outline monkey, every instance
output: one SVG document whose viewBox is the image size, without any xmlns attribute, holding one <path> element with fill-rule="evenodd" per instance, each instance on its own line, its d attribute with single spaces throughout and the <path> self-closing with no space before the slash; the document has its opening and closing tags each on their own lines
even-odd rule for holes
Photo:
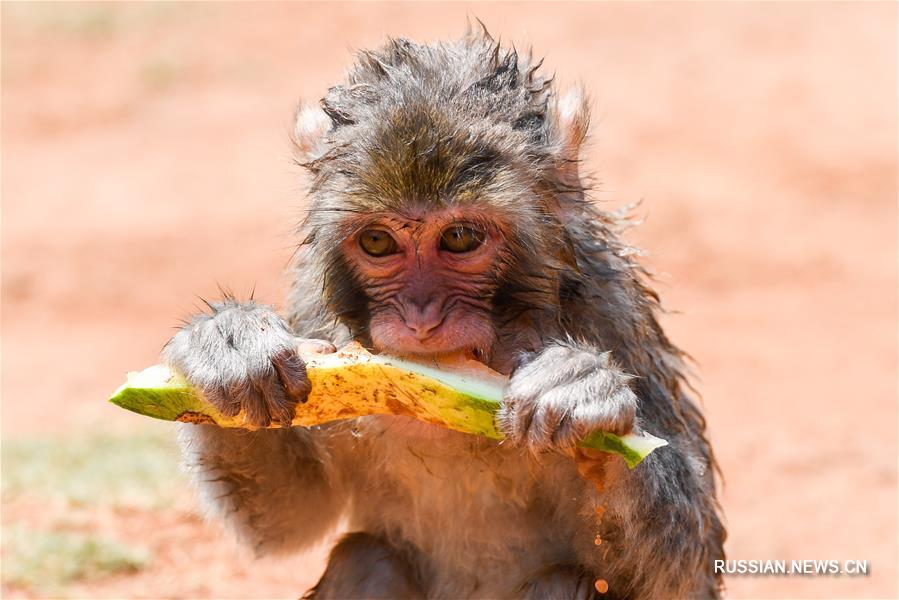
<svg viewBox="0 0 899 600">
<path fill-rule="evenodd" d="M 360 51 L 344 80 L 315 105 L 300 105 L 295 128 L 296 161 L 308 174 L 308 199 L 291 270 L 294 281 L 284 317 L 266 304 L 225 295 L 185 322 L 163 349 L 163 361 L 181 373 L 226 415 L 245 414 L 250 431 L 180 424 L 180 448 L 206 506 L 261 557 L 307 549 L 341 525 L 348 531 L 331 550 L 325 571 L 307 598 L 595 598 L 717 598 L 722 586 L 711 565 L 724 556 L 725 531 L 715 490 L 716 465 L 702 414 L 689 388 L 684 355 L 659 326 L 660 303 L 648 273 L 622 238 L 624 216 L 597 208 L 581 156 L 589 125 L 589 99 L 580 85 L 561 97 L 539 61 L 495 40 L 486 30 L 469 29 L 461 38 L 428 45 L 394 37 L 375 50 Z M 289 426 L 295 407 L 306 400 L 310 386 L 298 348 L 328 353 L 354 339 L 370 350 L 427 359 L 459 352 L 509 376 L 497 422 L 503 441 L 461 433 L 399 415 L 368 416 L 307 428 Z M 619 434 L 648 431 L 669 441 L 631 471 L 618 456 L 576 450 L 576 442 L 597 429 Z"/>
</svg>

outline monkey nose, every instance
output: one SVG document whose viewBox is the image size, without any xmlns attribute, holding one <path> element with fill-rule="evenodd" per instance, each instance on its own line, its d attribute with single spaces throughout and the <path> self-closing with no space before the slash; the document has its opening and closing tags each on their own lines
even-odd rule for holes
<svg viewBox="0 0 899 600">
<path fill-rule="evenodd" d="M 418 316 L 406 319 L 405 324 L 415 335 L 420 340 L 424 340 L 431 336 L 436 329 L 443 323 L 443 315 L 418 315 Z"/>
</svg>

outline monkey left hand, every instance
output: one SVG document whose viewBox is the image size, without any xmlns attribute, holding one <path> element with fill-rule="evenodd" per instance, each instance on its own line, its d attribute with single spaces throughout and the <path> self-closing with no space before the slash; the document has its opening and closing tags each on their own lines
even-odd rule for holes
<svg viewBox="0 0 899 600">
<path fill-rule="evenodd" d="M 524 445 L 534 452 L 555 449 L 569 449 L 593 431 L 602 430 L 621 435 L 628 433 L 635 427 L 637 399 L 628 384 L 631 376 L 617 369 L 610 359 L 610 354 L 562 343 L 555 343 L 545 348 L 532 360 L 514 372 L 506 389 L 498 420 L 500 428 L 507 438 L 517 444 Z"/>
</svg>

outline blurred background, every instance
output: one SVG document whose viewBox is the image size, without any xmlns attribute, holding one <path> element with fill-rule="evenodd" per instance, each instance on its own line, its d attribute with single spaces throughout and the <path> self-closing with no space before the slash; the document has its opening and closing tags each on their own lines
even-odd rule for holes
<svg viewBox="0 0 899 600">
<path fill-rule="evenodd" d="M 563 86 L 582 80 L 594 98 L 594 124 L 588 162 L 600 182 L 597 196 L 609 210 L 640 200 L 644 221 L 628 238 L 645 248 L 669 313 L 663 321 L 672 338 L 697 359 L 696 377 L 725 479 L 721 497 L 729 530 L 729 559 L 868 559 L 870 572 L 864 577 L 729 577 L 730 598 L 897 597 L 897 7 L 896 3 L 328 4 L 201 3 L 67 4 L 2 2 L 2 593 L 4 597 L 298 597 L 320 574 L 324 548 L 288 560 L 256 562 L 215 524 L 205 524 L 178 466 L 171 425 L 128 414 L 104 402 L 128 372 L 152 364 L 179 321 L 223 285 L 283 307 L 288 281 L 283 273 L 297 241 L 290 236 L 303 204 L 301 172 L 291 164 L 288 134 L 297 101 L 318 99 L 340 78 L 354 50 L 380 44 L 388 35 L 433 40 L 461 35 L 468 15 L 480 16 L 494 34 L 545 56 Z"/>
</svg>

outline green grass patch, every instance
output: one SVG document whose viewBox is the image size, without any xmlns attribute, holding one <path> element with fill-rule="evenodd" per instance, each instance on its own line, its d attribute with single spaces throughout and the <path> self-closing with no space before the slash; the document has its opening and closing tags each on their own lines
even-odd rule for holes
<svg viewBox="0 0 899 600">
<path fill-rule="evenodd" d="M 125 541 L 99 536 L 92 532 L 91 523 L 98 518 L 112 518 L 121 509 L 152 512 L 166 510 L 189 488 L 179 466 L 180 456 L 176 446 L 174 426 L 155 423 L 140 431 L 132 433 L 102 431 L 102 426 L 82 427 L 82 434 L 60 437 L 40 437 L 4 440 L 2 444 L 2 496 L 5 506 L 21 511 L 33 504 L 36 511 L 34 523 L 27 524 L 3 517 L 1 580 L 4 587 L 23 588 L 36 597 L 64 597 L 72 594 L 71 582 L 97 579 L 140 571 L 151 558 L 149 551 Z"/>
<path fill-rule="evenodd" d="M 2 444 L 2 496 L 26 494 L 30 497 L 65 500 L 73 506 L 108 505 L 125 506 L 151 509 L 165 507 L 188 488 L 186 480 L 179 468 L 180 457 L 175 442 L 174 427 L 154 423 L 145 430 L 133 433 L 96 433 L 65 437 L 32 438 L 16 440 L 5 440 Z"/>
<path fill-rule="evenodd" d="M 38 531 L 14 525 L 3 529 L 3 557 L 2 584 L 25 587 L 37 595 L 56 597 L 65 595 L 64 585 L 70 582 L 95 579 L 121 574 L 135 573 L 143 568 L 149 560 L 148 554 L 143 550 L 88 534 Z"/>
</svg>

